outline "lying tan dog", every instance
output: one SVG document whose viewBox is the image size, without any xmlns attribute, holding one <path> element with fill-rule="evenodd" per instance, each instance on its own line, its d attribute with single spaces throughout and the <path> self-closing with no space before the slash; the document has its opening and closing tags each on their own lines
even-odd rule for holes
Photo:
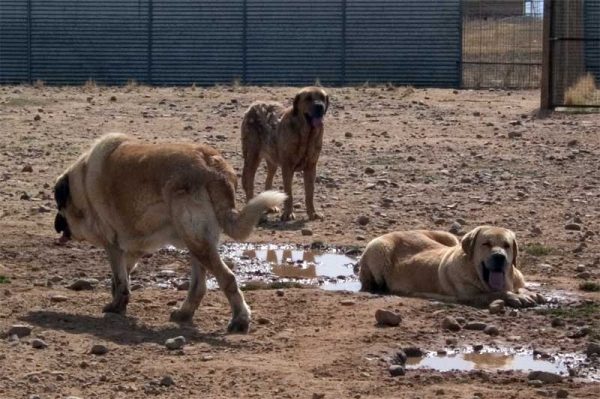
<svg viewBox="0 0 600 399">
<path fill-rule="evenodd" d="M 515 235 L 511 230 L 481 225 L 465 235 L 460 242 L 450 233 L 439 231 L 414 231 L 396 232 L 384 235 L 373 240 L 369 243 L 360 260 L 360 279 L 363 291 L 387 291 L 394 294 L 414 295 L 449 301 L 470 303 L 476 305 L 485 305 L 496 299 L 504 299 L 508 305 L 516 308 L 533 306 L 544 301 L 542 297 L 525 289 L 525 283 L 522 273 L 516 268 L 518 252 L 518 246 Z"/>
<path fill-rule="evenodd" d="M 244 240 L 250 235 L 262 214 L 269 208 L 280 205 L 285 199 L 284 193 L 268 191 L 253 199 L 239 212 L 235 206 L 236 174 L 216 150 L 208 146 L 185 144 L 142 144 L 123 134 L 110 134 L 101 138 L 58 178 L 54 190 L 55 197 L 59 210 L 55 220 L 55 231 L 62 233 L 61 242 L 71 239 L 87 241 L 106 250 L 113 274 L 113 301 L 104 307 L 103 312 L 125 313 L 130 294 L 129 276 L 136 263 L 143 255 L 168 245 L 189 249 L 191 256 L 191 280 L 187 298 L 178 310 L 171 314 L 172 321 L 190 321 L 206 291 L 207 271 L 214 275 L 232 306 L 233 318 L 228 327 L 229 332 L 245 332 L 249 329 L 250 311 L 239 289 L 234 275 L 221 259 L 217 250 L 221 229 L 235 240 Z"/>
<path fill-rule="evenodd" d="M 295 97 L 292 107 L 286 108 L 278 102 L 254 102 L 244 115 L 241 130 L 241 135 L 244 163 L 242 177 L 242 185 L 246 195 L 246 200 L 250 201 L 254 195 L 254 180 L 256 172 L 262 159 L 266 159 L 267 167 L 266 190 L 271 190 L 277 168 L 281 165 L 284 190 L 287 196 L 281 217 L 283 221 L 296 219 L 293 210 L 292 181 L 295 172 L 303 170 L 306 208 L 309 219 L 323 219 L 323 215 L 314 209 L 314 189 L 316 174 L 316 167 L 322 147 L 323 135 L 323 120 L 329 105 L 329 95 L 320 87 L 308 87 L 299 91 Z"/>
</svg>

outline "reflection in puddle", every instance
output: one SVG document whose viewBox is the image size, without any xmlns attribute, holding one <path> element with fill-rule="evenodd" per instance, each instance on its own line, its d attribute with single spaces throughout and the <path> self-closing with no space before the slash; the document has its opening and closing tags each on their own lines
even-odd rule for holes
<svg viewBox="0 0 600 399">
<path fill-rule="evenodd" d="M 360 285 L 354 275 L 353 268 L 356 260 L 345 255 L 333 253 L 318 253 L 308 250 L 278 249 L 248 249 L 242 252 L 242 258 L 268 263 L 272 274 L 281 278 L 308 280 L 315 280 L 319 283 L 323 283 L 323 288 L 329 290 L 344 290 L 359 291 Z"/>
<path fill-rule="evenodd" d="M 495 370 L 536 371 L 544 371 L 564 375 L 568 375 L 568 367 L 576 363 L 580 363 L 583 359 L 573 355 L 557 356 L 550 360 L 541 359 L 533 356 L 532 352 L 498 351 L 490 350 L 492 351 L 472 352 L 457 352 L 449 351 L 447 355 L 439 355 L 436 353 L 431 353 L 424 357 L 420 358 L 408 358 L 406 364 L 407 369 L 427 368 L 443 372 L 452 370 L 461 371 L 482 370 L 486 371 Z"/>
</svg>

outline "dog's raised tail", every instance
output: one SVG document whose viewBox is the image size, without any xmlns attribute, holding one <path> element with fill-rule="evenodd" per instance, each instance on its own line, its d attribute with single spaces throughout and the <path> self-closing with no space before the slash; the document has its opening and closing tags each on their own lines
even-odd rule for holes
<svg viewBox="0 0 600 399">
<path fill-rule="evenodd" d="M 280 206 L 284 202 L 287 197 L 284 193 L 274 190 L 270 190 L 262 193 L 255 197 L 247 203 L 241 211 L 232 209 L 224 215 L 222 213 L 219 219 L 220 225 L 228 236 L 238 241 L 243 241 L 248 238 L 258 223 L 261 217 L 268 209 Z"/>
</svg>

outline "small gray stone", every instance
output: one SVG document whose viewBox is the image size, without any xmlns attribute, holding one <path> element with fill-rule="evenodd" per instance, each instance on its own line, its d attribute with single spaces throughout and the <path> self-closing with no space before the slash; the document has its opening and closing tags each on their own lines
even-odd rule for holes
<svg viewBox="0 0 600 399">
<path fill-rule="evenodd" d="M 263 317 L 262 317 L 261 317 L 257 319 L 258 324 L 261 325 L 268 325 L 273 323 L 268 319 Z"/>
<path fill-rule="evenodd" d="M 461 327 L 455 318 L 451 316 L 446 316 L 443 321 L 441 326 L 445 329 L 455 332 L 460 331 Z"/>
<path fill-rule="evenodd" d="M 38 395 L 31 395 L 30 394 L 29 399 L 40 399 L 42 398 Z"/>
<path fill-rule="evenodd" d="M 101 344 L 96 344 L 92 346 L 91 351 L 90 353 L 94 355 L 104 355 L 108 353 L 109 352 L 109 348 L 105 345 Z"/>
<path fill-rule="evenodd" d="M 539 380 L 546 384 L 557 383 L 561 382 L 563 379 L 563 377 L 557 374 L 549 372 L 541 371 L 533 371 L 528 374 L 528 380 Z"/>
<path fill-rule="evenodd" d="M 552 327 L 556 328 L 565 326 L 566 323 L 565 322 L 562 318 L 556 317 L 557 318 L 553 318 L 551 322 Z"/>
<path fill-rule="evenodd" d="M 275 292 L 278 297 L 282 297 L 286 294 L 285 293 L 283 290 L 277 289 L 279 290 L 275 290 L 277 291 Z"/>
<path fill-rule="evenodd" d="M 186 343 L 186 338 L 182 336 L 178 336 L 178 337 L 167 339 L 165 343 L 166 348 L 170 350 L 176 350 L 182 348 Z"/>
<path fill-rule="evenodd" d="M 353 306 L 357 303 L 353 300 L 343 300 L 339 303 L 343 306 Z"/>
<path fill-rule="evenodd" d="M 313 234 L 313 232 L 311 228 L 304 228 L 301 230 L 301 234 L 304 236 L 312 236 Z"/>
<path fill-rule="evenodd" d="M 65 296 L 59 295 L 54 295 L 50 297 L 50 301 L 53 303 L 60 303 L 65 302 L 69 299 Z"/>
<path fill-rule="evenodd" d="M 496 314 L 503 313 L 505 308 L 505 304 L 504 300 L 500 299 L 492 302 L 489 306 L 489 310 L 490 314 Z"/>
<path fill-rule="evenodd" d="M 462 225 L 457 221 L 456 221 L 452 223 L 450 227 L 449 232 L 456 235 L 457 234 L 459 234 L 462 229 Z"/>
<path fill-rule="evenodd" d="M 568 398 L 569 394 L 569 392 L 563 389 L 559 389 L 556 393 L 556 398 L 563 399 Z"/>
<path fill-rule="evenodd" d="M 369 217 L 364 215 L 357 217 L 357 221 L 359 225 L 363 226 L 367 225 L 370 221 Z"/>
<path fill-rule="evenodd" d="M 483 322 L 470 322 L 466 324 L 464 328 L 468 330 L 483 331 L 487 326 L 487 324 Z"/>
<path fill-rule="evenodd" d="M 584 271 L 584 272 L 579 273 L 575 276 L 578 278 L 583 279 L 588 279 L 593 275 L 588 271 Z"/>
<path fill-rule="evenodd" d="M 474 344 L 473 347 L 474 351 L 481 351 L 484 347 L 484 345 L 482 344 Z"/>
<path fill-rule="evenodd" d="M 586 271 L 586 266 L 582 264 L 578 264 L 576 268 L 576 272 L 580 273 Z"/>
<path fill-rule="evenodd" d="M 84 278 L 86 279 L 81 279 L 77 280 L 70 285 L 69 288 L 75 291 L 92 290 L 98 285 L 98 280 L 90 278 Z"/>
<path fill-rule="evenodd" d="M 490 325 L 489 325 L 482 331 L 486 334 L 492 336 L 498 336 L 499 334 L 499 330 L 497 327 Z"/>
<path fill-rule="evenodd" d="M 586 350 L 586 354 L 588 357 L 592 357 L 593 354 L 600 356 L 600 343 L 596 342 L 589 342 Z"/>
<path fill-rule="evenodd" d="M 565 230 L 572 231 L 581 231 L 582 229 L 582 228 L 581 224 L 575 223 L 569 223 L 564 226 Z"/>
<path fill-rule="evenodd" d="M 404 367 L 403 367 L 399 365 L 390 365 L 388 369 L 389 372 L 392 377 L 403 376 L 405 375 L 405 372 Z"/>
<path fill-rule="evenodd" d="M 366 175 L 367 174 L 374 174 L 375 172 L 375 170 L 371 167 L 366 167 L 364 171 Z"/>
<path fill-rule="evenodd" d="M 30 335 L 32 330 L 32 327 L 28 325 L 13 325 L 9 328 L 8 333 L 8 335 L 11 336 L 15 335 L 19 338 L 21 338 Z"/>
<path fill-rule="evenodd" d="M 402 350 L 398 350 L 396 353 L 396 360 L 402 365 L 404 365 L 405 364 L 407 360 L 407 356 L 405 352 Z"/>
<path fill-rule="evenodd" d="M 46 342 L 40 339 L 33 339 L 31 343 L 32 348 L 37 349 L 43 349 L 47 347 L 48 346 Z"/>
<path fill-rule="evenodd" d="M 161 386 L 169 387 L 175 385 L 175 381 L 169 376 L 164 376 L 159 382 Z"/>
<path fill-rule="evenodd" d="M 395 312 L 390 311 L 382 309 L 378 309 L 375 314 L 375 318 L 378 324 L 387 326 L 391 326 L 393 327 L 397 326 L 401 323 L 402 319 L 401 315 Z"/>
</svg>

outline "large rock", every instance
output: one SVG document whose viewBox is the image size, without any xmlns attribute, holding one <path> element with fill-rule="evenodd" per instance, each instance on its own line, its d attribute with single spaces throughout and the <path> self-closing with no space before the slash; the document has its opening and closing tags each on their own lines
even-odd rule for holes
<svg viewBox="0 0 600 399">
<path fill-rule="evenodd" d="M 450 316 L 446 316 L 443 321 L 441 326 L 445 329 L 456 332 L 460 330 L 461 328 L 460 324 L 457 321 L 454 317 Z"/>
<path fill-rule="evenodd" d="M 375 314 L 376 322 L 381 325 L 390 326 L 394 327 L 399 325 L 401 323 L 402 319 L 401 315 L 392 311 L 382 309 L 378 309 Z"/>
<path fill-rule="evenodd" d="M 500 299 L 492 302 L 489 306 L 489 310 L 490 314 L 499 314 L 504 312 L 505 304 L 504 300 Z"/>
<path fill-rule="evenodd" d="M 562 376 L 554 373 L 542 371 L 533 371 L 528 374 L 528 380 L 537 380 L 541 381 L 546 384 L 550 384 L 562 382 L 563 378 Z"/>
</svg>

